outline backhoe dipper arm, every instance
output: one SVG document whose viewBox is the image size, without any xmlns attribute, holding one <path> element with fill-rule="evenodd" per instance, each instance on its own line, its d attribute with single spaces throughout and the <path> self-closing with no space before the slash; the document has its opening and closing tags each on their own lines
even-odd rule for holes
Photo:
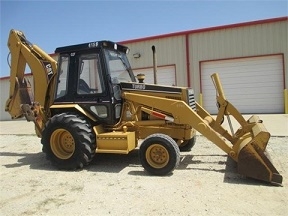
<svg viewBox="0 0 288 216">
<path fill-rule="evenodd" d="M 29 105 L 37 104 L 37 105 L 41 111 L 47 111 L 52 103 L 54 99 L 46 96 L 53 95 L 57 68 L 57 62 L 41 49 L 37 46 L 30 43 L 26 38 L 23 32 L 11 29 L 9 36 L 8 43 L 7 44 L 11 54 L 10 77 L 10 88 L 9 97 L 6 103 L 5 110 L 9 112 L 12 118 L 19 118 L 25 115 L 22 105 Z M 33 77 L 34 84 L 33 91 L 29 82 L 25 78 L 24 76 L 26 64 L 30 67 Z M 32 113 L 36 115 L 40 113 Z"/>
</svg>

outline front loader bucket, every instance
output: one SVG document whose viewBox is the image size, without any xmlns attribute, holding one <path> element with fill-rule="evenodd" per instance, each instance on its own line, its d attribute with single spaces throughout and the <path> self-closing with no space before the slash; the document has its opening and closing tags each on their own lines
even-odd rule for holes
<svg viewBox="0 0 288 216">
<path fill-rule="evenodd" d="M 265 150 L 270 137 L 270 133 L 266 129 L 258 117 L 253 116 L 247 121 L 250 123 L 255 123 L 250 132 L 245 134 L 238 139 L 241 140 L 237 150 L 235 149 L 238 153 L 238 170 L 239 174 L 245 175 L 245 176 L 279 185 L 283 184 L 282 183 L 282 177 L 279 173 L 265 154 Z"/>
<path fill-rule="evenodd" d="M 231 158 L 238 162 L 238 172 L 243 175 L 249 177 L 279 185 L 282 185 L 282 177 L 265 154 L 264 154 L 268 141 L 270 137 L 270 133 L 266 129 L 262 122 L 258 116 L 252 116 L 246 121 L 239 111 L 226 99 L 218 73 L 215 73 L 211 75 L 216 91 L 216 97 L 219 110 L 215 121 L 211 120 L 211 116 L 204 110 L 197 106 L 199 114 L 210 126 L 232 144 L 232 149 L 224 142 L 220 142 L 215 139 L 214 143 L 220 147 L 223 150 L 228 153 Z M 230 116 L 233 116 L 234 118 L 241 126 L 235 133 L 230 120 Z M 227 118 L 231 132 L 231 134 L 221 126 L 225 115 Z"/>
<path fill-rule="evenodd" d="M 248 144 L 247 144 L 242 148 L 241 149 L 238 154 L 238 173 L 252 178 L 272 183 L 273 184 L 281 185 L 282 183 L 282 177 L 264 153 L 262 149 L 257 146 L 257 144 L 252 141 Z"/>
</svg>

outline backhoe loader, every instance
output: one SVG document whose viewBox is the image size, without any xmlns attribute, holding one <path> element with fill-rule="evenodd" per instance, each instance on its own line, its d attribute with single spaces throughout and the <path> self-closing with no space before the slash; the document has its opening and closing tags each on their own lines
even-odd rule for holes
<svg viewBox="0 0 288 216">
<path fill-rule="evenodd" d="M 89 163 L 97 153 L 127 154 L 138 147 L 140 161 L 145 170 L 153 175 L 165 175 L 173 171 L 180 162 L 180 151 L 190 151 L 195 143 L 197 131 L 211 141 L 238 163 L 238 172 L 242 175 L 278 185 L 282 184 L 282 177 L 264 153 L 270 134 L 265 128 L 261 120 L 255 115 L 246 121 L 235 107 L 226 99 L 217 72 L 210 77 L 216 88 L 217 101 L 219 111 L 215 119 L 208 112 L 195 101 L 193 89 L 186 87 L 175 87 L 137 82 L 129 63 L 127 56 L 129 49 L 122 45 L 109 41 L 98 41 L 56 48 L 55 53 L 59 56 L 57 62 L 40 48 L 27 40 L 23 32 L 12 29 L 9 34 L 8 45 L 11 54 L 10 63 L 10 93 L 4 109 L 9 112 L 13 119 L 24 117 L 29 121 L 34 121 L 36 134 L 40 137 L 46 157 L 51 163 L 59 169 L 72 170 L 81 168 Z M 230 133 L 221 126 L 224 116 L 235 118 L 241 126 L 235 133 Z M 23 75 L 27 63 L 33 76 L 33 86 Z"/>
</svg>

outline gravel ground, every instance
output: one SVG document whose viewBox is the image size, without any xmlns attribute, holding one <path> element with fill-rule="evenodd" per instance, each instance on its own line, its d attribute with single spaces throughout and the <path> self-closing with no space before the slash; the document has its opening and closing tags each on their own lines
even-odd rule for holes
<svg viewBox="0 0 288 216">
<path fill-rule="evenodd" d="M 33 135 L 0 135 L 0 175 L 1 192 L 0 197 L 0 216 L 27 215 L 148 215 L 255 215 L 287 215 L 288 209 L 288 162 L 287 158 L 288 148 L 288 137 L 271 137 L 267 150 L 274 165 L 283 177 L 283 187 L 272 186 L 268 184 L 241 176 L 236 172 L 236 163 L 229 158 L 216 146 L 202 136 L 197 136 L 197 142 L 191 152 L 181 154 L 181 164 L 170 176 L 158 177 L 148 175 L 143 169 L 139 161 L 137 149 L 127 155 L 119 155 L 101 154 L 97 155 L 91 164 L 82 170 L 70 172 L 59 171 L 52 167 L 41 151 L 40 139 Z"/>
</svg>

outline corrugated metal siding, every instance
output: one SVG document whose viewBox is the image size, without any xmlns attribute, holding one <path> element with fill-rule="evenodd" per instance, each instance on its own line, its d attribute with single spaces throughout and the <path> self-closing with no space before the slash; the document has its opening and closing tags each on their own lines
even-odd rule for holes
<svg viewBox="0 0 288 216">
<path fill-rule="evenodd" d="M 11 119 L 10 115 L 6 112 L 5 111 L 5 105 L 7 98 L 8 100 L 9 92 L 9 79 L 3 79 L 1 80 L 0 81 L 0 93 L 1 91 L 0 98 L 0 114 L 1 120 L 9 120 Z"/>
<path fill-rule="evenodd" d="M 157 84 L 162 85 L 175 86 L 176 81 L 175 76 L 175 65 L 170 66 L 158 67 L 157 70 L 156 76 L 157 80 Z M 147 83 L 154 84 L 154 77 L 153 68 L 151 67 L 149 68 L 139 69 L 135 69 L 134 72 L 135 75 L 140 74 L 140 73 L 145 75 L 144 83 Z"/>
<path fill-rule="evenodd" d="M 210 30 L 187 32 L 179 34 L 174 34 L 169 37 L 155 37 L 151 39 L 143 40 L 136 42 L 128 42 L 123 44 L 129 47 L 131 51 L 128 55 L 132 68 L 139 69 L 153 66 L 152 53 L 151 48 L 153 44 L 156 48 L 158 65 L 160 66 L 175 65 L 177 86 L 186 86 L 188 83 L 187 79 L 186 42 L 186 35 L 189 34 L 188 39 L 189 44 L 190 82 L 195 92 L 196 98 L 199 102 L 200 84 L 200 62 L 205 61 L 257 56 L 284 53 L 285 87 L 288 88 L 288 66 L 287 62 L 288 50 L 288 20 L 281 21 L 273 22 L 265 22 L 261 24 L 255 24 L 232 26 L 228 28 L 214 28 Z M 3 79 L 1 80 L 1 108 L 4 107 L 9 88 L 8 84 L 2 85 Z M 137 59 L 132 58 L 134 53 L 140 53 L 141 57 Z M 4 108 L 0 111 L 1 114 L 0 119 L 2 119 L 3 111 L 7 117 Z M 57 56 L 52 57 L 57 59 Z"/>
<path fill-rule="evenodd" d="M 1 79 L 0 82 L 0 93 L 1 91 L 0 98 L 0 120 L 3 121 L 7 120 L 11 120 L 11 118 L 8 112 L 5 112 L 5 104 L 9 96 L 10 83 L 9 78 L 5 79 Z M 31 75 L 26 75 L 25 78 L 29 80 L 33 89 L 33 80 Z"/>
<path fill-rule="evenodd" d="M 129 47 L 130 51 L 128 55 L 129 60 L 132 68 L 138 69 L 145 68 L 153 66 L 153 59 L 152 48 L 153 44 L 156 48 L 157 60 L 157 65 L 160 66 L 172 65 L 176 64 L 176 75 L 177 85 L 182 86 L 187 86 L 187 71 L 186 66 L 185 39 L 185 35 L 182 36 L 172 37 L 152 40 L 140 42 L 124 44 Z M 138 58 L 133 58 L 133 53 L 140 53 L 142 57 Z"/>
<path fill-rule="evenodd" d="M 242 57 L 264 55 L 271 54 L 284 53 L 284 56 L 288 56 L 287 33 L 288 30 L 287 25 L 288 21 L 282 21 L 283 22 L 261 24 L 257 25 L 218 30 L 209 32 L 197 33 L 189 35 L 189 42 L 190 60 L 191 66 L 190 70 L 192 74 L 191 79 L 192 86 L 195 90 L 196 95 L 199 95 L 200 89 L 200 68 L 199 64 L 201 61 L 212 60 L 216 60 Z M 285 61 L 285 70 L 287 73 L 287 61 Z M 286 77 L 286 84 L 287 82 L 287 75 Z"/>
</svg>

